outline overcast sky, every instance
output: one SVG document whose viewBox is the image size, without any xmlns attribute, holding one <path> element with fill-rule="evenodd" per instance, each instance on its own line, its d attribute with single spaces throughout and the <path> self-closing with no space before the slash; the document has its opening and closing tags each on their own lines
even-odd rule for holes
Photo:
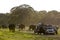
<svg viewBox="0 0 60 40">
<path fill-rule="evenodd" d="M 51 10 L 55 10 L 60 11 L 60 0 L 0 0 L 0 13 L 4 13 L 9 12 L 12 7 L 21 5 L 22 4 L 27 4 L 31 6 L 36 10 L 38 11 L 43 10 L 50 11 Z"/>
</svg>

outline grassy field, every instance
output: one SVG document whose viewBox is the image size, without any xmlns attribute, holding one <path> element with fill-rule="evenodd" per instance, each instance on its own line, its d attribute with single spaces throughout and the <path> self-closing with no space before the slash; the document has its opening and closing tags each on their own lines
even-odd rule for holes
<svg viewBox="0 0 60 40">
<path fill-rule="evenodd" d="M 10 33 L 8 29 L 0 29 L 0 40 L 60 40 L 60 33 L 57 35 L 36 35 L 33 33 L 29 31 L 18 31 L 17 29 L 15 33 L 11 32 Z M 59 30 L 58 32 L 60 32 Z"/>
</svg>

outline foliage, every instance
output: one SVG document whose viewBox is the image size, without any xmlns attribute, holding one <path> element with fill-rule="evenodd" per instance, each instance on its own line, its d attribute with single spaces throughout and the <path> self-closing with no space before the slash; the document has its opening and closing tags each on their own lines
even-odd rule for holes
<svg viewBox="0 0 60 40">
<path fill-rule="evenodd" d="M 11 7 L 10 13 L 2 14 L 1 12 L 0 17 L 0 25 L 3 24 L 7 24 L 11 23 L 18 24 L 22 24 L 27 25 L 36 24 L 40 22 L 42 22 L 46 24 L 49 24 L 60 25 L 60 12 L 56 11 L 57 10 L 48 11 L 48 12 L 44 10 L 40 11 L 38 11 L 34 10 L 31 6 L 26 4 L 21 4 L 23 5 L 16 6 L 12 8 Z"/>
</svg>

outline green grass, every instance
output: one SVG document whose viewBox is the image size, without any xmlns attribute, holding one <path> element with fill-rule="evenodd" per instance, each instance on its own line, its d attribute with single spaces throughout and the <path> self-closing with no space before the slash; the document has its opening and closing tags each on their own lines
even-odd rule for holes
<svg viewBox="0 0 60 40">
<path fill-rule="evenodd" d="M 9 30 L 7 29 L 2 29 L 4 30 L 0 30 L 0 40 L 60 40 L 60 34 L 56 35 L 36 35 L 32 33 L 21 32 L 17 31 L 15 33 L 7 31 Z"/>
</svg>

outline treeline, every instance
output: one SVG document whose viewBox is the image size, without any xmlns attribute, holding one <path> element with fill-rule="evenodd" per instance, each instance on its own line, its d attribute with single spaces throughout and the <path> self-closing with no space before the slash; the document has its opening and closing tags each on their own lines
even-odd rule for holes
<svg viewBox="0 0 60 40">
<path fill-rule="evenodd" d="M 17 24 L 24 24 L 25 25 L 36 24 L 40 22 L 42 22 L 46 24 L 50 24 L 59 25 L 60 23 L 60 12 L 56 11 L 57 10 L 48 11 L 48 12 L 44 10 L 42 11 L 37 11 L 33 9 L 30 5 L 24 4 L 22 5 L 13 7 L 12 9 L 11 7 L 10 13 L 7 13 L 3 14 L 5 13 L 0 13 L 0 24 L 12 24 L 10 23 Z"/>
</svg>

